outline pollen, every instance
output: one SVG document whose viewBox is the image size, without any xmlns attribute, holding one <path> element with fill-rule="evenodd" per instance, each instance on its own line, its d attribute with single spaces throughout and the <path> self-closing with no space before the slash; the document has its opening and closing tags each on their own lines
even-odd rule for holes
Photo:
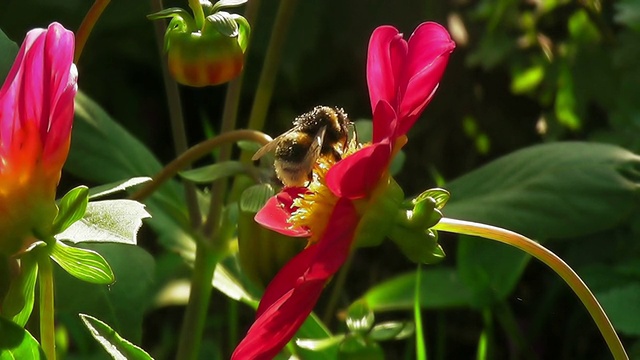
<svg viewBox="0 0 640 360">
<path fill-rule="evenodd" d="M 328 170 L 337 162 L 330 157 L 324 156 L 317 159 L 312 172 L 312 178 L 307 187 L 308 191 L 294 200 L 293 204 L 297 209 L 288 220 L 291 225 L 295 227 L 304 227 L 309 229 L 312 234 L 308 241 L 308 245 L 315 243 L 321 238 L 328 224 L 338 198 L 326 185 L 325 179 Z M 354 153 L 364 146 L 356 141 L 352 140 L 345 147 L 342 156 L 344 158 Z"/>
</svg>

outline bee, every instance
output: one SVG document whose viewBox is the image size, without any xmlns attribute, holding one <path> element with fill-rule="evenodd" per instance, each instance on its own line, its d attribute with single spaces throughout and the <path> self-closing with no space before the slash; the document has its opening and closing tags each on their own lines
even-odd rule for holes
<svg viewBox="0 0 640 360">
<path fill-rule="evenodd" d="M 293 128 L 277 137 L 262 147 L 253 155 L 252 160 L 257 160 L 270 151 L 274 151 L 274 164 L 276 175 L 281 182 L 287 187 L 305 186 L 312 178 L 312 171 L 315 163 L 321 157 L 327 157 L 335 161 L 340 160 L 349 138 L 350 129 L 353 129 L 353 125 L 342 108 L 325 106 L 316 106 L 314 109 L 295 118 L 293 122 Z"/>
</svg>

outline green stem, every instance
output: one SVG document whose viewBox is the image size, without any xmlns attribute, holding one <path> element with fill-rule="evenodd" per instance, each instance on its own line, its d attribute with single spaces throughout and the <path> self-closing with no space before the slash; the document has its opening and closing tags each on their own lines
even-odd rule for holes
<svg viewBox="0 0 640 360">
<path fill-rule="evenodd" d="M 419 360 L 427 360 L 428 355 L 425 343 L 426 343 L 426 339 L 425 335 L 424 324 L 422 318 L 422 312 L 420 295 L 421 283 L 421 277 L 422 271 L 419 263 L 416 272 L 416 282 L 414 290 L 414 305 L 413 309 L 414 315 L 416 343 L 416 358 Z"/>
<path fill-rule="evenodd" d="M 185 123 L 182 111 L 182 105 L 177 82 L 173 78 L 170 74 L 168 68 L 167 61 L 164 55 L 164 40 L 165 29 L 167 25 L 165 21 L 153 21 L 156 40 L 160 57 L 166 98 L 168 107 L 174 145 L 174 150 L 177 156 L 183 154 L 188 148 L 188 144 L 185 127 Z M 200 209 L 198 205 L 196 187 L 192 182 L 184 181 L 184 189 L 187 208 L 192 228 L 198 228 L 201 224 L 201 218 Z M 151 6 L 153 13 L 163 10 L 162 0 L 151 0 Z"/>
<path fill-rule="evenodd" d="M 579 276 L 559 257 L 538 243 L 520 234 L 501 228 L 478 223 L 447 218 L 443 218 L 433 229 L 461 234 L 483 237 L 510 245 L 524 251 L 544 263 L 557 273 L 571 288 L 584 305 L 599 329 L 615 360 L 628 359 L 628 356 L 619 338 L 607 316 L 595 297 Z"/>
<path fill-rule="evenodd" d="M 249 130 L 235 130 L 213 138 L 208 139 L 190 148 L 164 167 L 159 173 L 154 176 L 152 181 L 148 183 L 142 188 L 130 196 L 130 199 L 139 201 L 143 200 L 150 195 L 165 182 L 174 176 L 189 165 L 203 156 L 208 154 L 217 147 L 229 143 L 233 143 L 242 140 L 253 141 L 263 145 L 272 140 L 268 135 L 257 131 Z"/>
<path fill-rule="evenodd" d="M 205 18 L 203 9 L 200 3 L 200 0 L 189 0 L 189 6 L 193 12 L 196 25 L 199 30 L 202 30 L 205 22 Z"/>
<path fill-rule="evenodd" d="M 54 290 L 53 269 L 52 264 L 47 252 L 42 249 L 38 249 L 39 281 L 39 304 L 40 330 L 41 346 L 48 360 L 55 360 L 56 356 L 55 349 L 54 307 Z"/>
<path fill-rule="evenodd" d="M 85 16 L 76 33 L 75 44 L 74 63 L 78 64 L 78 62 L 91 32 L 101 15 L 110 2 L 110 0 L 96 0 Z"/>
<path fill-rule="evenodd" d="M 213 275 L 218 261 L 219 260 L 215 253 L 210 249 L 204 241 L 200 241 L 196 249 L 196 255 L 194 267 L 192 274 L 190 294 L 188 303 L 182 325 L 176 358 L 180 360 L 186 360 L 197 359 L 205 323 L 207 310 L 209 306 L 209 301 L 211 296 Z"/>
<path fill-rule="evenodd" d="M 263 129 L 269 106 L 271 101 L 276 77 L 280 62 L 283 47 L 291 20 L 293 16 L 297 0 L 282 0 L 279 7 L 265 57 L 250 114 L 248 128 L 256 130 Z M 246 154 L 248 160 L 252 154 Z"/>
</svg>

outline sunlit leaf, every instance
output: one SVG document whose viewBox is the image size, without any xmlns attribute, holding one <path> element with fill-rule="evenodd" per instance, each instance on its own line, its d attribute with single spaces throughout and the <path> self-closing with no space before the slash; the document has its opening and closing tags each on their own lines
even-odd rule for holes
<svg viewBox="0 0 640 360">
<path fill-rule="evenodd" d="M 85 186 L 80 186 L 73 189 L 63 196 L 58 205 L 59 211 L 54 221 L 52 230 L 55 235 L 65 230 L 74 223 L 82 218 L 85 214 L 88 202 L 88 188 Z"/>
<path fill-rule="evenodd" d="M 66 272 L 80 280 L 96 284 L 110 284 L 115 281 L 115 277 L 111 268 L 104 258 L 98 253 L 91 250 L 73 247 L 66 245 L 60 241 L 50 244 L 51 250 L 51 258 L 63 268 Z"/>
<path fill-rule="evenodd" d="M 405 339 L 414 334 L 416 334 L 419 342 L 421 338 L 416 331 L 416 323 L 412 322 L 389 321 L 374 325 L 368 336 L 377 341 L 394 340 L 400 340 Z"/>
<path fill-rule="evenodd" d="M 21 257 L 20 274 L 11 282 L 10 287 L 2 303 L 2 315 L 10 319 L 15 323 L 21 326 L 25 326 L 30 316 L 33 309 L 35 292 L 35 287 L 38 270 L 38 265 L 36 259 L 29 253 Z"/>
<path fill-rule="evenodd" d="M 80 317 L 93 336 L 114 359 L 119 360 L 140 360 L 153 359 L 150 355 L 140 348 L 123 338 L 109 326 L 103 322 L 91 316 L 84 314 L 79 314 Z"/>
<path fill-rule="evenodd" d="M 18 325 L 4 318 L 0 317 L 0 347 L 0 360 L 15 360 L 19 359 L 42 360 L 46 359 L 46 358 L 38 343 L 29 332 Z"/>
<path fill-rule="evenodd" d="M 118 192 L 123 191 L 135 186 L 148 182 L 152 180 L 150 177 L 134 177 L 129 179 L 121 181 L 114 182 L 89 189 L 89 199 L 91 200 L 110 195 L 114 194 Z"/>
<path fill-rule="evenodd" d="M 4 81 L 11 67 L 18 52 L 18 48 L 17 44 L 9 39 L 1 29 L 0 32 L 0 54 L 3 54 L 0 57 L 0 83 L 4 83 Z"/>
<path fill-rule="evenodd" d="M 86 212 L 83 218 L 72 225 L 65 231 L 57 235 L 56 238 L 62 240 L 66 240 L 76 243 L 87 241 L 96 242 L 115 242 L 135 245 L 137 242 L 137 233 L 142 224 L 142 219 L 150 217 L 143 204 L 130 200 L 106 200 L 91 202 L 88 204 Z"/>
</svg>

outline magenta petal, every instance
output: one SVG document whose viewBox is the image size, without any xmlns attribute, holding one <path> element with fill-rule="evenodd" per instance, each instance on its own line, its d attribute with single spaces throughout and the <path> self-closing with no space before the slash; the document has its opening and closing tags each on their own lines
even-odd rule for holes
<svg viewBox="0 0 640 360">
<path fill-rule="evenodd" d="M 402 39 L 402 35 L 392 26 L 381 26 L 375 29 L 370 39 L 368 52 L 367 65 L 367 80 L 372 110 L 373 111 L 380 100 L 384 100 L 390 103 L 396 103 L 396 84 L 394 75 L 394 63 L 401 63 L 398 58 L 403 57 L 402 50 L 402 42 L 405 48 L 404 52 L 406 55 L 406 42 Z M 390 46 L 394 43 L 392 55 Z"/>
<path fill-rule="evenodd" d="M 260 304 L 256 320 L 232 355 L 232 359 L 272 359 L 293 336 L 313 309 L 328 279 L 333 276 L 348 257 L 359 219 L 352 203 L 345 199 L 340 199 L 335 206 L 326 231 L 319 242 L 306 249 L 289 262 L 276 276 L 267 288 Z"/>
<path fill-rule="evenodd" d="M 391 143 L 386 139 L 385 141 L 371 145 L 360 150 L 354 154 L 340 161 L 329 170 L 326 177 L 327 186 L 336 196 L 353 200 L 365 197 L 374 189 L 387 166 L 391 158 Z"/>
<path fill-rule="evenodd" d="M 394 137 L 397 125 L 397 117 L 395 111 L 389 103 L 385 101 L 380 101 L 375 108 L 373 115 L 373 130 L 372 143 L 378 143 L 386 139 Z"/>
<path fill-rule="evenodd" d="M 428 22 L 420 25 L 409 40 L 409 51 L 407 57 L 406 70 L 401 81 L 403 85 L 400 95 L 402 99 L 398 116 L 401 120 L 410 117 L 417 118 L 431 99 L 443 74 L 447 64 L 449 56 L 455 47 L 455 43 L 451 39 L 446 29 L 437 23 Z"/>
<path fill-rule="evenodd" d="M 285 188 L 275 196 L 270 198 L 260 211 L 255 215 L 254 220 L 266 228 L 287 236 L 296 237 L 308 237 L 312 235 L 308 229 L 297 227 L 293 227 L 288 221 L 291 215 L 296 209 L 293 205 L 293 200 L 308 189 L 301 187 L 290 188 Z"/>
</svg>

